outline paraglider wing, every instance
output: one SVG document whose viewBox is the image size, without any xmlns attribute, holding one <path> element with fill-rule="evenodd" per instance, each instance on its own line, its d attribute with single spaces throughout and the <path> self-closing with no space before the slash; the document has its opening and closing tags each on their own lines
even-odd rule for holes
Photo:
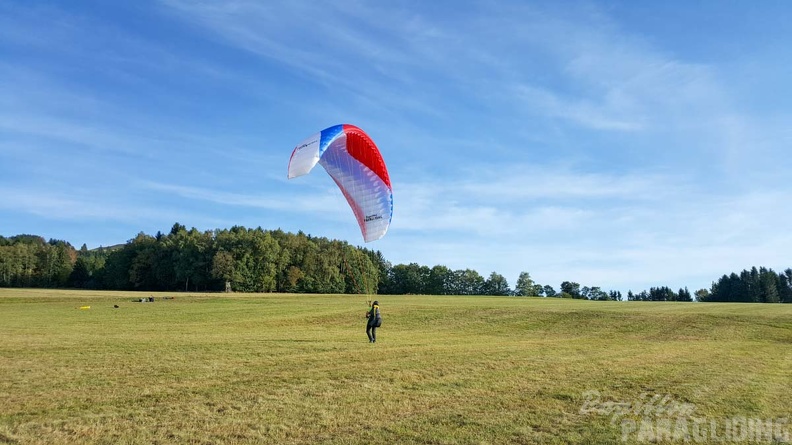
<svg viewBox="0 0 792 445">
<path fill-rule="evenodd" d="M 288 172 L 289 179 L 308 174 L 317 163 L 321 164 L 342 191 L 358 222 L 365 242 L 369 242 L 382 238 L 387 231 L 391 221 L 393 208 L 392 189 L 386 166 L 378 148 L 367 134 L 354 125 L 345 124 L 331 127 L 306 139 L 295 147 L 289 163 Z"/>
</svg>

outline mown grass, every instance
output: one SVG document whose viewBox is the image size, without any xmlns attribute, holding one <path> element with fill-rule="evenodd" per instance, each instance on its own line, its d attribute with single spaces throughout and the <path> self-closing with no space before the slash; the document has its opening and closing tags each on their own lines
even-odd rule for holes
<svg viewBox="0 0 792 445">
<path fill-rule="evenodd" d="M 695 416 L 711 419 L 742 417 L 767 419 L 792 418 L 792 305 L 594 302 L 528 298 L 406 296 L 378 296 L 385 319 L 376 344 L 368 344 L 365 334 L 365 297 L 335 295 L 155 294 L 155 303 L 135 303 L 131 301 L 150 294 L 0 289 L 0 443 L 39 444 L 94 443 L 106 444 L 321 443 L 521 444 L 622 443 L 620 420 L 601 413 L 581 412 L 586 391 L 597 391 L 604 402 L 632 402 L 653 394 L 695 407 Z"/>
</svg>

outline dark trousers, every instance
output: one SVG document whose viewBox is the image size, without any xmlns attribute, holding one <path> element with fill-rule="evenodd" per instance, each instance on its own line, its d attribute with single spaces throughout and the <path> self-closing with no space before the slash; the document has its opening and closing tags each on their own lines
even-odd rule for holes
<svg viewBox="0 0 792 445">
<path fill-rule="evenodd" d="M 371 324 L 367 324 L 366 332 L 370 342 L 375 342 L 376 340 L 376 326 Z"/>
</svg>

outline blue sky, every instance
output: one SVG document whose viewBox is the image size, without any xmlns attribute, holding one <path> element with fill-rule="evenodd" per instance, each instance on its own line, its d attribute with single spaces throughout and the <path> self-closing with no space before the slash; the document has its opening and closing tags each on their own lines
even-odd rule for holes
<svg viewBox="0 0 792 445">
<path fill-rule="evenodd" d="M 792 4 L 783 1 L 623 2 L 432 1 L 276 1 L 0 2 L 0 236 L 31 233 L 94 247 L 125 242 L 139 232 L 167 232 L 175 222 L 205 230 L 240 225 L 307 233 L 363 244 L 354 217 L 331 179 L 321 170 L 288 182 L 285 171 L 294 144 L 328 126 L 346 122 L 360 126 L 377 142 L 388 166 L 394 189 L 394 217 L 387 236 L 365 246 L 379 250 L 394 264 L 411 262 L 502 273 L 513 286 L 520 271 L 556 288 L 565 280 L 624 292 L 658 286 L 708 288 L 721 274 L 761 265 L 779 270 L 792 266 L 790 151 L 791 142 Z"/>
</svg>

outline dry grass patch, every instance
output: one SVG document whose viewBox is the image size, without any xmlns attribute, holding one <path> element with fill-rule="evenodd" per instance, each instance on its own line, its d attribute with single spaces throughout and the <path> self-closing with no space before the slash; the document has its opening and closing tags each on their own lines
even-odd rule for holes
<svg viewBox="0 0 792 445">
<path fill-rule="evenodd" d="M 622 428 L 608 416 L 581 413 L 585 391 L 597 390 L 604 401 L 633 401 L 646 394 L 661 394 L 695 406 L 697 415 L 708 417 L 792 418 L 792 306 L 672 303 L 611 303 L 527 298 L 379 296 L 385 320 L 376 345 L 368 344 L 364 331 L 365 298 L 334 295 L 210 295 L 155 294 L 155 303 L 132 303 L 143 295 L 131 293 L 19 290 L 0 290 L 0 443 L 51 444 L 82 443 L 238 443 L 420 443 L 424 444 L 569 443 L 620 443 Z"/>
</svg>

